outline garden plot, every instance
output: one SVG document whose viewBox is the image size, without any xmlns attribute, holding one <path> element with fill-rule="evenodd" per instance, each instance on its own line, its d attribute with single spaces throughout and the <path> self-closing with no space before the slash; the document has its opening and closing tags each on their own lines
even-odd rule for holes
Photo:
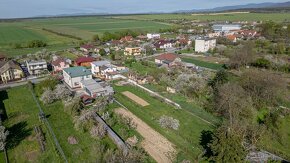
<svg viewBox="0 0 290 163">
<path fill-rule="evenodd" d="M 126 117 L 132 118 L 132 121 L 137 125 L 136 129 L 144 139 L 141 144 L 143 148 L 147 151 L 149 155 L 153 158 L 159 163 L 168 163 L 173 162 L 171 161 L 175 159 L 176 151 L 173 144 L 163 136 L 159 133 L 157 132 L 143 121 L 129 111 L 122 108 L 119 108 L 115 110 L 116 113 L 122 115 Z"/>
<path fill-rule="evenodd" d="M 129 98 L 136 103 L 144 107 L 149 105 L 149 103 L 144 100 L 143 99 L 128 91 L 124 91 L 126 92 L 122 92 L 122 94 Z"/>
</svg>

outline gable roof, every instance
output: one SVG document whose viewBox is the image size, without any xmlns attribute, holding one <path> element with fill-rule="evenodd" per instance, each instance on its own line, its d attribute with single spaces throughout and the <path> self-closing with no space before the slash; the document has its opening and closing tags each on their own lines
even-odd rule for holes
<svg viewBox="0 0 290 163">
<path fill-rule="evenodd" d="M 88 62 L 92 62 L 95 61 L 95 58 L 91 57 L 80 57 L 75 60 L 75 61 L 78 65 L 82 63 Z"/>
<path fill-rule="evenodd" d="M 155 58 L 159 60 L 164 60 L 172 62 L 177 58 L 178 58 L 178 56 L 174 54 L 170 53 L 167 53 L 160 55 L 157 57 Z"/>
<path fill-rule="evenodd" d="M 50 63 L 54 66 L 60 66 L 60 63 L 64 62 L 65 64 L 69 64 L 66 60 L 62 58 L 59 58 L 57 59 L 51 62 L 53 63 Z"/>
<path fill-rule="evenodd" d="M 92 64 L 98 67 L 101 66 L 105 65 L 110 64 L 110 62 L 105 60 L 101 61 L 92 62 Z"/>
<path fill-rule="evenodd" d="M 9 69 L 17 69 L 22 71 L 22 69 L 19 64 L 15 61 L 11 60 L 7 61 L 0 61 L 0 73 L 4 73 L 5 72 Z"/>
<path fill-rule="evenodd" d="M 86 45 L 82 45 L 81 48 L 88 49 L 94 49 L 96 47 L 94 45 L 88 44 L 84 44 Z"/>
<path fill-rule="evenodd" d="M 85 68 L 86 67 L 80 66 L 76 66 L 78 67 L 72 67 L 63 69 L 63 71 L 65 71 L 71 78 L 84 76 L 91 75 L 92 75 L 91 71 L 90 70 Z"/>
</svg>

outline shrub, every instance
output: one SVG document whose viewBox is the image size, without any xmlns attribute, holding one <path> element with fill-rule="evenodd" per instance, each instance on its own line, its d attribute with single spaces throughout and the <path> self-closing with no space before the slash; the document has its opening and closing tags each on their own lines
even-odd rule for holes
<svg viewBox="0 0 290 163">
<path fill-rule="evenodd" d="M 33 41 L 29 41 L 27 44 L 27 48 L 34 48 L 41 47 L 45 47 L 48 45 L 46 43 L 40 40 L 31 40 Z"/>
<path fill-rule="evenodd" d="M 171 129 L 178 130 L 179 126 L 180 126 L 179 121 L 180 120 L 175 119 L 172 117 L 166 116 L 164 115 L 160 117 L 159 122 L 160 126 L 163 128 L 167 128 Z"/>
</svg>

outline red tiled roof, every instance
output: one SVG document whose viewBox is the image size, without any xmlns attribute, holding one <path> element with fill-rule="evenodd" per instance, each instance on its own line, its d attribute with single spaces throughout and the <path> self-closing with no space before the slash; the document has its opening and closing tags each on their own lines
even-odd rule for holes
<svg viewBox="0 0 290 163">
<path fill-rule="evenodd" d="M 122 38 L 121 37 L 120 41 L 132 41 L 133 39 L 133 37 L 131 36 L 126 36 Z"/>
<path fill-rule="evenodd" d="M 56 59 L 54 62 L 53 60 L 51 64 L 55 66 L 60 66 L 60 63 L 64 62 L 64 63 L 68 64 L 63 58 L 60 58 Z"/>
<path fill-rule="evenodd" d="M 170 53 L 166 53 L 168 54 L 163 54 L 158 56 L 157 58 L 156 56 L 156 59 L 161 60 L 165 60 L 173 62 L 177 57 L 178 59 L 178 56 L 174 54 Z"/>
<path fill-rule="evenodd" d="M 79 65 L 82 63 L 91 62 L 95 61 L 95 58 L 91 57 L 80 57 L 76 59 L 75 62 Z"/>
<path fill-rule="evenodd" d="M 80 97 L 84 102 L 90 99 L 94 99 L 88 95 L 84 94 Z"/>
<path fill-rule="evenodd" d="M 232 41 L 233 41 L 237 38 L 236 37 L 235 35 L 228 35 L 227 38 L 228 39 Z"/>
<path fill-rule="evenodd" d="M 81 48 L 88 49 L 94 49 L 96 47 L 94 45 L 88 44 L 84 44 L 86 45 L 82 45 Z"/>
</svg>

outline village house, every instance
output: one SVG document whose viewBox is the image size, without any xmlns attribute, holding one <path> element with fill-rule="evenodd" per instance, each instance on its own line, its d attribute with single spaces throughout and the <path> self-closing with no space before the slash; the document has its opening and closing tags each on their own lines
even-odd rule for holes
<svg viewBox="0 0 290 163">
<path fill-rule="evenodd" d="M 210 38 L 198 38 L 200 39 L 196 39 L 195 42 L 195 52 L 199 52 L 197 53 L 203 52 L 203 53 L 213 49 L 216 47 L 216 39 Z"/>
<path fill-rule="evenodd" d="M 234 30 L 239 30 L 241 29 L 241 25 L 237 24 L 216 24 L 212 26 L 213 30 L 216 32 L 226 33 L 231 31 Z"/>
<path fill-rule="evenodd" d="M 110 96 L 114 94 L 114 91 L 112 87 L 106 83 L 104 82 L 96 82 L 95 80 L 91 79 L 87 80 L 85 80 L 81 81 L 81 87 L 83 88 L 87 95 L 88 95 L 93 98 L 99 97 L 102 96 Z"/>
<path fill-rule="evenodd" d="M 90 67 L 92 62 L 93 62 L 97 60 L 98 59 L 93 57 L 87 56 L 82 56 L 84 57 L 80 57 L 75 60 L 75 66 L 81 66 Z"/>
<path fill-rule="evenodd" d="M 80 50 L 85 52 L 89 52 L 92 51 L 96 52 L 99 50 L 93 45 L 89 44 L 85 44 L 85 45 L 80 46 Z"/>
<path fill-rule="evenodd" d="M 77 66 L 79 67 L 72 67 L 63 69 L 63 75 L 64 81 L 69 87 L 73 89 L 82 87 L 81 86 L 81 82 L 85 80 L 89 80 L 92 79 L 92 74 L 90 70 L 82 66 Z"/>
<path fill-rule="evenodd" d="M 131 47 L 126 47 L 124 51 L 124 55 L 129 55 L 130 56 L 135 55 L 133 56 L 141 55 L 141 48 L 139 47 L 129 48 Z"/>
<path fill-rule="evenodd" d="M 138 83 L 139 84 L 145 84 L 152 83 L 154 82 L 154 78 L 151 76 L 146 75 L 148 76 L 141 76 L 136 73 L 132 72 L 131 71 L 128 75 L 128 77 L 129 79 L 134 81 Z"/>
<path fill-rule="evenodd" d="M 0 61 L 3 61 L 7 59 L 5 55 L 4 54 L 0 54 Z"/>
<path fill-rule="evenodd" d="M 92 73 L 95 77 L 99 77 L 103 79 L 111 79 L 115 76 L 114 75 L 120 74 L 117 71 L 117 67 L 111 64 L 110 62 L 106 61 L 99 61 L 91 63 L 91 69 Z"/>
<path fill-rule="evenodd" d="M 48 72 L 47 66 L 47 62 L 44 60 L 41 60 L 37 61 L 26 61 L 26 63 L 27 69 L 30 75 L 38 75 Z"/>
<path fill-rule="evenodd" d="M 147 35 L 147 39 L 160 39 L 161 37 L 161 35 L 157 33 L 148 33 Z"/>
<path fill-rule="evenodd" d="M 167 40 L 160 40 L 155 43 L 154 44 L 155 48 L 158 49 L 163 49 L 172 48 L 173 46 L 172 42 Z"/>
<path fill-rule="evenodd" d="M 51 63 L 54 73 L 60 72 L 65 68 L 69 68 L 70 66 L 69 62 L 66 60 L 62 58 L 58 57 L 59 58 L 55 58 Z"/>
<path fill-rule="evenodd" d="M 209 33 L 208 32 L 207 37 L 212 38 L 216 38 L 221 36 L 221 33 L 219 32 L 215 32 L 213 33 Z"/>
<path fill-rule="evenodd" d="M 191 44 L 192 42 L 192 41 L 185 38 L 182 38 L 176 41 L 178 42 L 175 43 L 180 44 L 178 45 L 185 47 L 183 46 L 187 46 Z"/>
<path fill-rule="evenodd" d="M 121 43 L 126 42 L 130 42 L 134 40 L 132 36 L 124 36 L 126 37 L 122 37 L 120 40 Z"/>
<path fill-rule="evenodd" d="M 0 83 L 6 83 L 10 81 L 13 81 L 22 79 L 24 77 L 24 73 L 21 67 L 16 61 L 10 60 L 8 61 L 0 61 L 0 74 L 1 78 L 0 79 Z"/>
<path fill-rule="evenodd" d="M 164 64 L 170 66 L 175 62 L 181 62 L 181 59 L 175 54 L 169 53 L 164 54 L 160 55 L 155 58 L 155 63 L 161 65 L 159 64 Z"/>
<path fill-rule="evenodd" d="M 226 35 L 227 39 L 234 43 L 238 42 L 237 41 L 237 37 L 234 35 L 227 35 L 227 37 Z"/>
</svg>

